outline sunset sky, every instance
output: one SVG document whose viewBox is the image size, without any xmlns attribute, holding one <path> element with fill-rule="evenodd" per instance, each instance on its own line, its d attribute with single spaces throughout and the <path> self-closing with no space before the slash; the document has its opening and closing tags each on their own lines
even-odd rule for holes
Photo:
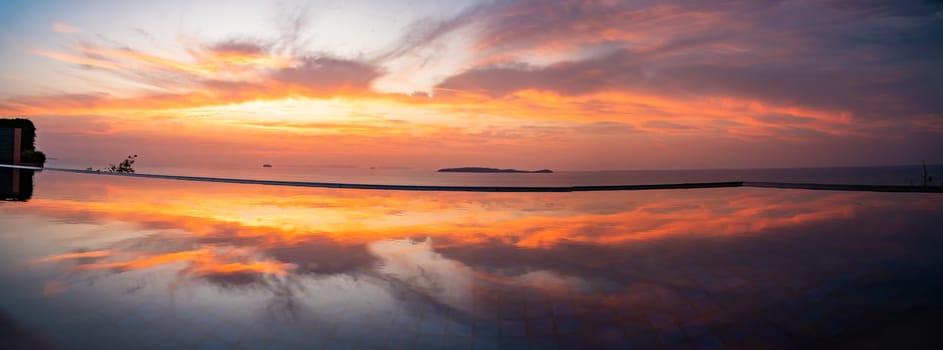
<svg viewBox="0 0 943 350">
<path fill-rule="evenodd" d="M 268 163 L 307 165 L 394 166 L 421 169 L 468 165 L 569 170 L 824 166 L 943 163 L 943 2 L 926 0 L 726 1 L 678 0 L 654 1 L 211 1 L 0 1 L 0 117 L 29 117 L 38 127 L 38 145 L 57 165 L 100 166 L 137 152 L 140 164 L 222 166 Z"/>
</svg>

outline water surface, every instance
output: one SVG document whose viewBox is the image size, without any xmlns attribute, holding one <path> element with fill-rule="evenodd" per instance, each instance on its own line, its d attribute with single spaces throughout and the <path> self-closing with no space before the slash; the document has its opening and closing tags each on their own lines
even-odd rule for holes
<svg viewBox="0 0 943 350">
<path fill-rule="evenodd" d="M 35 188 L 28 202 L 0 202 L 0 321 L 6 337 L 31 347 L 71 348 L 404 349 L 568 349 L 572 348 L 653 349 L 860 348 L 867 344 L 911 348 L 929 345 L 941 323 L 943 297 L 943 202 L 937 194 L 897 194 L 737 188 L 628 192 L 514 194 L 374 191 L 254 186 L 44 172 L 34 176 Z"/>
<path fill-rule="evenodd" d="M 558 169 L 555 173 L 547 174 L 519 173 L 439 173 L 434 169 L 365 167 L 338 167 L 285 164 L 276 164 L 271 168 L 264 168 L 257 164 L 231 164 L 221 167 L 189 167 L 152 165 L 142 158 L 135 167 L 139 173 L 262 180 L 422 186 L 523 186 L 550 187 L 665 184 L 672 183 L 725 182 L 738 181 L 870 185 L 923 186 L 923 172 L 922 165 L 896 166 L 812 168 L 758 169 L 659 170 L 570 171 Z M 927 165 L 928 175 L 936 179 L 930 184 L 938 188 L 943 184 L 943 165 Z M 66 160 L 53 160 L 46 166 L 85 170 L 87 166 Z"/>
</svg>

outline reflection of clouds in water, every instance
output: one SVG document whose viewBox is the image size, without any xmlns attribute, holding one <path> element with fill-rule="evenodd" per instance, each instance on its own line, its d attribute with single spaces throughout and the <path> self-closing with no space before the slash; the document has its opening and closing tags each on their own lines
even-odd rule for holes
<svg viewBox="0 0 943 350">
<path fill-rule="evenodd" d="M 395 222 L 361 227 L 359 233 L 342 226 L 272 226 L 223 221 L 225 215 L 195 216 L 158 205 L 148 212 L 146 203 L 133 206 L 134 211 L 121 211 L 121 204 L 99 208 L 69 201 L 34 201 L 30 212 L 57 218 L 83 217 L 84 222 L 123 223 L 123 238 L 112 243 L 86 247 L 45 260 L 71 260 L 79 270 L 107 269 L 113 273 L 182 262 L 181 277 L 198 279 L 227 288 L 250 285 L 265 285 L 268 278 L 330 275 L 377 276 L 449 304 L 462 305 L 475 279 L 492 280 L 508 285 L 534 284 L 549 289 L 576 291 L 614 289 L 611 285 L 641 281 L 662 282 L 674 275 L 670 268 L 684 267 L 701 256 L 714 254 L 716 259 L 697 262 L 706 266 L 716 265 L 735 244 L 751 241 L 734 239 L 713 247 L 708 239 L 695 251 L 688 251 L 694 239 L 753 233 L 776 237 L 785 228 L 854 218 L 860 209 L 854 205 L 855 198 L 868 198 L 862 194 L 790 191 L 776 192 L 738 189 L 712 192 L 706 202 L 689 192 L 652 192 L 656 200 L 646 201 L 634 194 L 572 195 L 540 211 L 497 215 L 499 219 L 482 216 L 480 212 L 468 213 L 468 206 L 486 208 L 538 207 L 537 199 L 524 196 L 506 198 L 489 194 L 447 194 L 462 204 L 446 207 L 440 199 L 421 205 L 428 194 L 418 194 L 416 199 L 389 193 L 370 198 L 379 202 L 355 199 L 362 207 L 327 206 L 333 194 L 348 196 L 347 192 L 312 191 L 284 203 L 279 198 L 253 192 L 257 200 L 247 202 L 297 206 L 309 201 L 320 203 L 313 208 L 330 207 L 369 216 L 369 207 L 382 208 L 384 216 L 389 216 L 389 208 L 408 202 L 407 210 L 396 210 L 416 218 L 418 213 L 432 214 L 420 225 Z M 111 199 L 128 197 L 123 191 L 142 192 L 142 188 L 110 187 Z M 202 201 L 226 198 L 227 194 L 211 192 L 195 200 Z M 871 199 L 868 204 L 882 209 L 896 201 Z M 157 194 L 157 188 L 143 187 L 144 199 Z M 398 239 L 411 236 L 432 238 L 416 241 Z M 153 233 L 141 236 L 135 235 L 141 228 Z M 775 243 L 783 246 L 794 244 L 794 240 Z M 456 219 L 444 223 L 439 216 Z M 283 291 L 272 291 L 279 295 L 292 295 Z M 658 244 L 667 239 L 671 244 Z"/>
<path fill-rule="evenodd" d="M 470 299 L 469 293 L 474 275 L 474 271 L 457 262 L 446 259 L 434 251 L 430 238 L 422 241 L 402 240 L 388 240 L 372 242 L 368 249 L 382 261 L 376 272 L 388 279 L 394 279 L 402 285 L 417 293 L 429 296 L 440 302 L 457 307 L 468 307 Z"/>
<path fill-rule="evenodd" d="M 598 290 L 585 280 L 581 278 L 570 276 L 566 276 L 555 272 L 542 270 L 527 272 L 513 278 L 515 283 L 523 287 L 529 287 L 538 288 L 546 292 L 553 294 L 576 294 Z"/>
<path fill-rule="evenodd" d="M 340 247 L 363 245 L 371 241 L 412 237 L 435 237 L 437 243 L 474 244 L 496 239 L 511 241 L 522 247 L 544 247 L 568 241 L 615 244 L 629 240 L 651 240 L 677 235 L 734 235 L 813 222 L 855 217 L 855 202 L 866 198 L 867 203 L 880 206 L 897 205 L 898 200 L 859 193 L 730 189 L 686 191 L 651 191 L 644 193 L 515 194 L 471 193 L 448 193 L 442 194 L 281 188 L 269 189 L 259 186 L 221 186 L 217 184 L 200 184 L 200 189 L 187 182 L 169 190 L 158 181 L 119 179 L 107 186 L 106 197 L 83 201 L 69 196 L 36 199 L 25 206 L 11 208 L 11 213 L 42 216 L 101 226 L 120 224 L 111 235 L 122 233 L 127 236 L 143 231 L 176 232 L 194 237 L 189 243 L 195 245 L 211 244 L 258 247 L 264 250 L 280 250 L 280 254 L 296 254 L 291 247 L 303 247 L 316 237 L 338 242 Z M 347 265 L 361 265 L 369 255 L 359 247 L 333 259 L 320 261 L 320 269 L 345 270 Z M 120 249 L 153 250 L 149 245 L 166 244 L 156 235 L 154 240 L 136 240 Z M 89 183 L 82 176 L 51 174 L 82 185 Z"/>
<path fill-rule="evenodd" d="M 280 322 L 331 325 L 342 319 L 434 319 L 467 327 L 480 319 L 554 318 L 557 329 L 585 321 L 635 320 L 640 330 L 654 323 L 670 328 L 696 318 L 717 328 L 741 322 L 762 323 L 786 303 L 825 303 L 832 294 L 864 304 L 880 305 L 882 295 L 874 281 L 892 281 L 904 293 L 884 308 L 910 307 L 927 295 L 912 288 L 928 270 L 909 267 L 921 259 L 932 267 L 940 261 L 931 248 L 943 245 L 933 234 L 940 225 L 940 202 L 923 195 L 851 193 L 738 189 L 628 193 L 601 193 L 504 197 L 491 194 L 370 193 L 291 189 L 268 194 L 249 185 L 251 194 L 209 190 L 194 198 L 164 198 L 160 187 L 131 188 L 118 184 L 110 188 L 107 203 L 43 197 L 0 213 L 33 218 L 36 237 L 53 236 L 60 232 L 75 232 L 77 227 L 96 227 L 87 234 L 46 241 L 53 253 L 33 257 L 30 263 L 63 271 L 43 287 L 51 297 L 68 296 L 71 288 L 107 291 L 117 285 L 130 298 L 172 293 L 183 309 L 197 304 L 224 305 Z M 274 207 L 289 213 L 278 220 L 230 220 L 234 212 L 269 213 Z M 138 202 L 113 202 L 118 198 L 138 198 Z M 63 240 L 76 249 L 60 251 Z M 96 279 L 111 279 L 94 285 Z"/>
</svg>

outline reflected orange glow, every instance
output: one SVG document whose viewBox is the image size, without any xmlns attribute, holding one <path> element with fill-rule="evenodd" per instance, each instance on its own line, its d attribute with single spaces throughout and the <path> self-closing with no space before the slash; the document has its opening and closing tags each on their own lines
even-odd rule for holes
<svg viewBox="0 0 943 350">
<path fill-rule="evenodd" d="M 123 222 L 156 235 L 157 239 L 181 242 L 181 248 L 198 244 L 198 249 L 113 251 L 113 246 L 34 259 L 38 264 L 83 259 L 77 270 L 117 269 L 124 270 L 146 269 L 174 263 L 186 263 L 183 272 L 195 275 L 242 272 L 283 275 L 295 268 L 294 263 L 271 258 L 268 251 L 327 239 L 340 246 L 361 246 L 371 242 L 416 237 L 428 237 L 435 247 L 458 247 L 498 241 L 522 248 L 551 248 L 559 244 L 615 245 L 689 237 L 718 237 L 744 235 L 788 227 L 853 218 L 857 210 L 855 202 L 863 194 L 797 191 L 773 191 L 743 188 L 710 190 L 557 194 L 431 193 L 279 188 L 256 186 L 174 182 L 131 180 L 125 183 L 107 184 L 95 176 L 68 175 L 69 182 L 48 185 L 87 188 L 99 198 L 93 201 L 78 201 L 68 198 L 34 198 L 28 213 L 54 217 L 81 217 L 91 223 Z M 871 205 L 894 206 L 894 200 L 870 201 Z M 927 198 L 924 204 L 935 208 L 941 205 Z"/>
<path fill-rule="evenodd" d="M 290 318 L 307 308 L 317 323 L 355 314 L 380 311 L 410 317 L 426 305 L 461 322 L 530 316 L 564 322 L 571 319 L 614 320 L 612 315 L 635 311 L 642 322 L 674 317 L 680 325 L 693 320 L 727 325 L 726 310 L 739 310 L 734 318 L 747 317 L 786 300 L 815 297 L 821 288 L 833 288 L 853 274 L 898 274 L 905 269 L 884 269 L 888 262 L 935 250 L 913 247 L 930 243 L 943 205 L 931 194 L 907 194 L 732 188 L 650 191 L 549 193 L 404 192 L 282 187 L 159 180 L 145 178 L 44 172 L 36 177 L 42 191 L 28 202 L 0 206 L 0 220 L 14 229 L 12 235 L 0 228 L 0 238 L 20 240 L 12 248 L 31 247 L 25 254 L 3 254 L 43 276 L 22 290 L 46 300 L 72 300 L 90 295 L 172 314 L 220 299 L 220 310 L 239 310 L 236 314 L 271 321 L 273 316 Z"/>
<path fill-rule="evenodd" d="M 249 273 L 284 275 L 293 268 L 294 264 L 274 262 L 267 260 L 255 260 L 248 256 L 244 255 L 244 251 L 232 250 L 221 252 L 209 247 L 201 250 L 174 252 L 163 254 L 150 255 L 150 253 L 136 252 L 125 252 L 113 258 L 77 265 L 76 270 L 82 271 L 115 269 L 121 271 L 146 269 L 169 264 L 183 263 L 187 265 L 181 272 L 194 276 L 202 276 L 214 274 Z M 77 254 L 64 254 L 36 260 L 38 262 L 49 262 L 77 258 Z M 104 257 L 107 255 L 93 255 L 92 257 Z"/>
<path fill-rule="evenodd" d="M 55 280 L 50 280 L 45 283 L 43 290 L 43 296 L 52 296 L 61 293 L 67 289 L 66 284 L 61 281 Z"/>
</svg>

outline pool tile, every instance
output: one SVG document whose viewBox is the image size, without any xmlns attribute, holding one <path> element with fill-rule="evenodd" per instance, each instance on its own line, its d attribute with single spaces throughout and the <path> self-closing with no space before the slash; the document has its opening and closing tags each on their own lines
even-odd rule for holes
<svg viewBox="0 0 943 350">
<path fill-rule="evenodd" d="M 683 333 L 680 328 L 673 324 L 664 324 L 655 328 L 659 339 L 665 347 L 669 347 L 677 345 L 684 341 L 686 337 Z"/>
<path fill-rule="evenodd" d="M 278 350 L 302 350 L 307 348 L 303 346 L 297 346 L 291 345 L 276 341 L 270 341 L 266 343 L 265 342 L 264 347 L 258 348 L 245 347 L 246 350 L 255 349 Z"/>
<path fill-rule="evenodd" d="M 699 350 L 712 350 L 723 349 L 725 345 L 718 337 L 709 334 L 694 338 L 694 342 Z"/>
<path fill-rule="evenodd" d="M 539 304 L 527 305 L 526 310 L 526 318 L 545 318 L 553 316 L 553 309 L 551 305 L 546 303 L 541 303 Z"/>
<path fill-rule="evenodd" d="M 485 336 L 496 336 L 500 335 L 500 331 L 501 325 L 499 321 L 493 320 L 476 320 L 474 332 L 476 337 Z"/>
<path fill-rule="evenodd" d="M 234 343 L 239 340 L 246 331 L 247 327 L 237 324 L 219 324 L 217 328 L 210 331 L 212 335 L 228 343 Z"/>
<path fill-rule="evenodd" d="M 210 337 L 196 347 L 196 349 L 203 350 L 223 350 L 232 348 L 233 344 L 223 341 L 214 337 Z"/>
<path fill-rule="evenodd" d="M 354 324 L 345 323 L 343 324 L 339 324 L 336 326 L 331 334 L 335 337 L 349 339 L 355 339 L 360 337 L 364 333 L 368 333 L 372 331 L 371 329 Z"/>
<path fill-rule="evenodd" d="M 524 306 L 520 304 L 510 304 L 506 305 L 502 305 L 498 312 L 498 316 L 503 319 L 524 319 L 526 316 L 526 314 Z"/>
<path fill-rule="evenodd" d="M 571 334 L 569 335 L 562 335 L 558 337 L 558 349 L 581 349 L 587 347 L 587 341 L 585 337 Z"/>
<path fill-rule="evenodd" d="M 337 338 L 333 337 L 329 337 L 322 340 L 319 345 L 319 348 L 323 350 L 353 350 L 355 347 L 355 343 L 353 340 Z M 301 348 L 306 348 L 306 346 L 302 346 Z"/>
<path fill-rule="evenodd" d="M 384 348 L 388 344 L 389 338 L 389 332 L 385 330 L 377 329 L 372 330 L 364 330 L 354 337 L 341 337 L 348 339 L 357 339 L 359 344 L 367 347 L 374 348 Z"/>
<path fill-rule="evenodd" d="M 690 337 L 698 337 L 710 334 L 712 330 L 701 320 L 693 320 L 686 322 L 681 325 L 682 330 Z"/>
<path fill-rule="evenodd" d="M 446 324 L 446 334 L 452 336 L 472 336 L 474 333 L 474 326 L 470 321 L 466 322 L 452 321 L 447 321 Z"/>
<path fill-rule="evenodd" d="M 181 344 L 189 346 L 194 346 L 203 341 L 204 338 L 208 336 L 208 331 L 198 327 L 184 324 L 178 327 L 172 327 L 168 326 L 168 330 L 172 333 L 169 334 L 170 338 Z"/>
<path fill-rule="evenodd" d="M 646 349 L 663 349 L 660 341 L 655 334 L 651 333 L 640 333 L 638 334 L 627 334 L 627 340 L 630 346 L 630 348 L 638 350 Z"/>
<path fill-rule="evenodd" d="M 387 347 L 393 349 L 412 349 L 415 342 L 417 338 L 417 334 L 410 332 L 391 332 L 388 336 L 387 343 Z"/>
<path fill-rule="evenodd" d="M 446 327 L 446 323 L 442 319 L 434 318 L 429 318 L 422 320 L 421 325 L 419 330 L 421 334 L 441 335 L 445 334 Z"/>
<path fill-rule="evenodd" d="M 441 335 L 421 334 L 416 337 L 415 342 L 415 349 L 442 349 L 445 344 L 445 336 Z"/>
<path fill-rule="evenodd" d="M 563 317 L 553 320 L 557 331 L 561 334 L 565 334 L 577 332 L 582 329 L 582 323 L 579 319 L 571 317 Z"/>
<path fill-rule="evenodd" d="M 473 341 L 473 350 L 500 350 L 500 343 L 498 337 L 476 336 Z"/>
<path fill-rule="evenodd" d="M 445 350 L 469 350 L 473 348 L 473 337 L 469 336 L 445 336 Z"/>
<path fill-rule="evenodd" d="M 554 335 L 555 331 L 554 330 L 553 320 L 549 318 L 545 319 L 533 319 L 527 321 L 527 335 L 532 336 L 549 336 Z"/>
<path fill-rule="evenodd" d="M 529 346 L 528 338 L 521 336 L 503 336 L 499 338 L 500 350 L 527 350 Z"/>
<path fill-rule="evenodd" d="M 555 337 L 550 336 L 548 337 L 529 337 L 530 350 L 558 350 L 558 343 Z"/>
<path fill-rule="evenodd" d="M 666 327 L 669 325 L 675 325 L 675 318 L 670 315 L 666 313 L 660 312 L 656 312 L 654 313 L 650 313 L 647 315 L 649 321 L 654 328 Z"/>
<path fill-rule="evenodd" d="M 575 310 L 574 306 L 568 302 L 561 302 L 553 304 L 552 309 L 554 316 L 572 316 Z"/>
<path fill-rule="evenodd" d="M 268 349 L 274 340 L 266 337 L 258 336 L 245 336 L 235 343 L 235 348 L 240 349 L 246 350 L 253 349 Z"/>
<path fill-rule="evenodd" d="M 418 332 L 419 329 L 422 322 L 421 318 L 412 315 L 406 314 L 398 314 L 393 316 L 393 320 L 390 326 L 391 330 L 396 331 L 409 331 Z"/>
<path fill-rule="evenodd" d="M 524 321 L 508 321 L 504 320 L 506 321 L 501 321 L 501 336 L 526 336 L 526 327 Z"/>
<path fill-rule="evenodd" d="M 272 337 L 282 343 L 293 345 L 302 345 L 314 339 L 321 339 L 324 334 L 317 332 L 312 332 L 311 330 L 299 325 L 287 326 L 275 327 Z"/>
</svg>

